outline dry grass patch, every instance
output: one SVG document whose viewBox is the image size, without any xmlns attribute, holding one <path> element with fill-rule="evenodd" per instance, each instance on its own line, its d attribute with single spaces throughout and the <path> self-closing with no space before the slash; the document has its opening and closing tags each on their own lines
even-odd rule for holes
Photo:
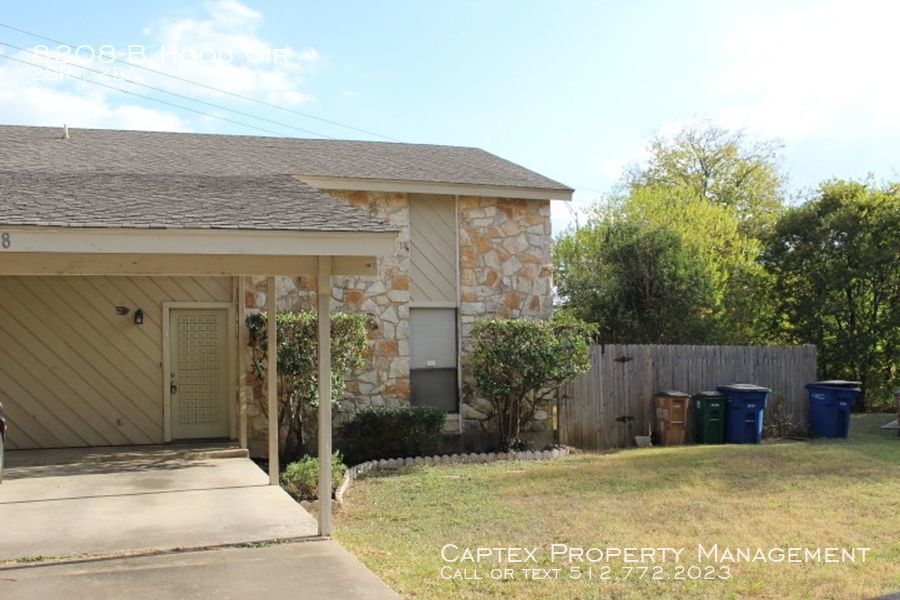
<svg viewBox="0 0 900 600">
<path fill-rule="evenodd" d="M 878 431 L 883 415 L 854 417 L 850 441 L 832 441 L 768 443 L 761 446 L 692 446 L 578 455 L 552 462 L 420 467 L 356 482 L 337 521 L 337 537 L 401 595 L 412 598 L 739 598 L 866 598 L 900 589 L 900 444 L 895 433 Z M 687 564 L 696 564 L 697 544 L 737 547 L 872 547 L 864 564 L 732 564 L 730 579 L 723 581 L 674 581 L 673 564 L 665 567 L 663 581 L 622 577 L 621 563 L 613 563 L 614 581 L 558 580 L 543 581 L 441 580 L 441 547 L 450 542 L 461 547 L 539 547 L 546 551 L 553 542 L 586 547 L 686 547 Z M 550 563 L 545 551 L 539 566 L 569 566 Z"/>
</svg>

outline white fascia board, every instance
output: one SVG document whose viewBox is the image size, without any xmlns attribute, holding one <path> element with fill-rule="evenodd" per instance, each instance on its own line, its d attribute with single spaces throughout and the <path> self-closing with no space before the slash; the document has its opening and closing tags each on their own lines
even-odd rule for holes
<svg viewBox="0 0 900 600">
<path fill-rule="evenodd" d="M 534 188 L 469 184 L 436 183 L 401 180 L 391 180 L 352 178 L 334 178 L 297 175 L 297 179 L 313 187 L 323 190 L 342 190 L 409 193 L 488 197 L 543 200 L 571 200 L 573 191 L 568 190 L 558 190 Z"/>
<path fill-rule="evenodd" d="M 8 226 L 0 225 L 0 231 L 4 236 L 4 243 L 0 251 L 0 259 L 4 252 L 149 254 L 307 256 L 386 256 L 395 253 L 397 232 L 312 232 L 275 230 L 149 229 Z"/>
</svg>

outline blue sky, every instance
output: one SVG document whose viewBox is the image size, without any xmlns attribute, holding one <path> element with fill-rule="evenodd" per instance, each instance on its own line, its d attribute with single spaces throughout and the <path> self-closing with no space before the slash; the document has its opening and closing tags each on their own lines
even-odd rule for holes
<svg viewBox="0 0 900 600">
<path fill-rule="evenodd" d="M 85 46 L 77 57 L 60 53 L 55 56 L 106 71 L 116 66 L 89 56 L 105 45 L 126 53 L 130 44 L 143 50 L 131 56 L 144 65 L 406 141 L 479 146 L 577 188 L 573 209 L 580 210 L 615 184 L 624 166 L 641 160 L 648 137 L 668 134 L 688 122 L 704 120 L 784 143 L 782 162 L 796 194 L 830 177 L 900 179 L 900 78 L 895 77 L 900 58 L 894 28 L 900 20 L 900 4 L 891 2 L 654 2 L 503 1 L 465 2 L 281 2 L 239 1 L 124 3 L 94 2 L 24 3 L 1 0 L 3 23 Z M 53 74 L 0 59 L 0 122 L 98 127 L 164 129 L 254 134 L 253 130 L 180 111 L 76 81 L 48 81 Z M 334 137 L 367 138 L 361 134 L 119 66 L 117 74 Z M 0 41 L 31 48 L 45 42 L 0 28 Z M 60 69 L 60 64 L 6 47 L 0 52 Z M 571 222 L 570 210 L 556 202 L 553 224 L 557 230 Z M 297 136 L 301 133 L 257 121 L 257 125 Z M 190 53 L 214 50 L 205 63 Z"/>
</svg>

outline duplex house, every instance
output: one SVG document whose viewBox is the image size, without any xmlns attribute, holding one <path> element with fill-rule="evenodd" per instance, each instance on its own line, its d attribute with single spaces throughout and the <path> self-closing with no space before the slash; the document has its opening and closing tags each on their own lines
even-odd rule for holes
<svg viewBox="0 0 900 600">
<path fill-rule="evenodd" d="M 262 455 L 273 432 L 263 409 L 272 397 L 249 384 L 244 317 L 249 310 L 308 308 L 371 314 L 370 353 L 337 405 L 338 418 L 365 405 L 435 405 L 447 413 L 447 430 L 474 435 L 484 430 L 485 412 L 465 367 L 473 322 L 483 318 L 547 318 L 551 312 L 550 200 L 571 198 L 571 188 L 476 148 L 413 144 L 15 126 L 0 126 L 0 397 L 12 425 L 8 448 L 41 448 L 162 443 L 190 439 L 235 439 Z"/>
</svg>

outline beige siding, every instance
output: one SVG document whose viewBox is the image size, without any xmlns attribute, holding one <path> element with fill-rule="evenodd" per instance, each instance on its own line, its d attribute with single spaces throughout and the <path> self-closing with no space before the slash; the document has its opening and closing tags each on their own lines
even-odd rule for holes
<svg viewBox="0 0 900 600">
<path fill-rule="evenodd" d="M 5 407 L 11 426 L 9 448 L 34 448 L 155 443 L 163 442 L 162 339 L 162 302 L 170 301 L 232 302 L 232 279 L 227 277 L 0 277 L 0 401 Z M 143 326 L 133 325 L 133 311 L 141 307 L 145 315 Z M 133 310 L 124 318 L 115 312 L 115 305 L 126 305 Z"/>
<path fill-rule="evenodd" d="M 457 303 L 457 269 L 457 247 L 455 199 L 449 196 L 409 194 L 410 228 L 410 248 L 411 302 L 446 302 Z"/>
</svg>

